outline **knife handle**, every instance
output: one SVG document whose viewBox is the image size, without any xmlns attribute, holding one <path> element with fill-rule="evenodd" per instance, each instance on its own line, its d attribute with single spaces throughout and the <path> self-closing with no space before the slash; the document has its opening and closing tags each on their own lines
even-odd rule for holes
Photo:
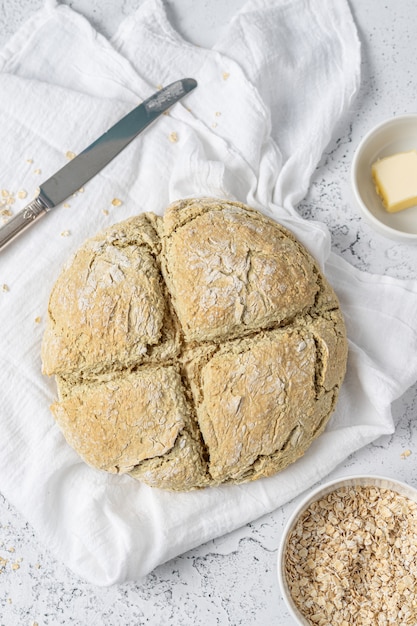
<svg viewBox="0 0 417 626">
<path fill-rule="evenodd" d="M 38 196 L 0 228 L 0 250 L 5 247 L 22 232 L 40 218 L 47 213 L 49 209 Z"/>
</svg>

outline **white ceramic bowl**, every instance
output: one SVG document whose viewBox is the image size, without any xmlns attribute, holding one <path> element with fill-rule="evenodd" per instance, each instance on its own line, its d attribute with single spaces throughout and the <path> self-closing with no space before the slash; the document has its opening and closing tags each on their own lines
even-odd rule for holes
<svg viewBox="0 0 417 626">
<path fill-rule="evenodd" d="M 411 244 L 417 244 L 417 206 L 395 213 L 388 213 L 383 206 L 382 202 L 375 189 L 371 174 L 371 166 L 376 160 L 397 153 L 417 149 L 417 114 L 410 114 L 392 118 L 380 124 L 369 132 L 362 140 L 355 151 L 351 171 L 351 184 L 355 200 L 361 213 L 372 227 L 379 233 L 399 242 Z"/>
<path fill-rule="evenodd" d="M 293 512 L 286 525 L 283 533 L 278 551 L 278 558 L 277 562 L 278 570 L 278 579 L 282 595 L 292 617 L 297 625 L 302 626 L 311 626 L 311 624 L 300 612 L 296 606 L 291 596 L 290 590 L 286 580 L 285 571 L 285 555 L 288 539 L 299 518 L 312 503 L 319 500 L 328 494 L 342 487 L 363 486 L 369 487 L 373 486 L 383 489 L 388 489 L 417 502 L 417 490 L 405 483 L 393 479 L 380 476 L 361 475 L 359 476 L 350 476 L 332 481 L 318 487 L 308 494 L 300 503 Z"/>
</svg>

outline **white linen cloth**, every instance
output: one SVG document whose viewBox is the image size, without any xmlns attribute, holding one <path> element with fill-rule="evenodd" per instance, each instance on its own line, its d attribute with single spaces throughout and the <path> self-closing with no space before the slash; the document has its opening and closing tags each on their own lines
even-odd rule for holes
<svg viewBox="0 0 417 626">
<path fill-rule="evenodd" d="M 202 49 L 185 42 L 169 24 L 161 0 L 146 0 L 135 14 L 125 20 L 111 41 L 98 34 L 83 16 L 50 0 L 0 51 L 0 187 L 15 195 L 14 212 L 27 203 L 16 194 L 26 188 L 30 198 L 39 184 L 66 162 L 66 151 L 78 152 L 159 86 L 188 75 L 198 80 L 198 88 L 146 131 L 66 205 L 55 210 L 0 254 L 0 369 L 0 490 L 33 526 L 41 540 L 78 575 L 99 586 L 141 577 L 163 562 L 202 543 L 226 533 L 282 505 L 326 475 L 353 451 L 394 429 L 390 406 L 417 378 L 417 283 L 360 273 L 331 252 L 326 226 L 299 218 L 295 207 L 306 193 L 314 169 L 337 124 L 346 117 L 359 86 L 360 44 L 347 3 L 343 0 L 249 0 L 212 50 Z M 142 485 L 131 478 L 109 475 L 86 466 L 66 443 L 48 408 L 55 397 L 55 383 L 41 375 L 40 346 L 49 293 L 63 263 L 87 237 L 112 224 L 144 210 L 162 213 L 170 201 L 192 195 L 212 195 L 237 199 L 264 211 L 294 231 L 318 259 L 339 296 L 347 325 L 350 349 L 348 370 L 336 411 L 323 435 L 313 444 L 304 457 L 274 477 L 241 486 L 228 486 L 174 495 Z M 112 206 L 112 198 L 120 198 L 122 206 Z"/>
</svg>

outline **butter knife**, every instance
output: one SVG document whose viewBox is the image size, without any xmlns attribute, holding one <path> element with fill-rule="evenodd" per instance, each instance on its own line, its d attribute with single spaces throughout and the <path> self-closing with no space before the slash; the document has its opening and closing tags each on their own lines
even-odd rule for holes
<svg viewBox="0 0 417 626">
<path fill-rule="evenodd" d="M 100 171 L 130 143 L 135 137 L 154 121 L 166 110 L 197 86 L 197 82 L 191 78 L 186 78 L 177 81 L 158 91 L 143 102 L 120 120 L 106 132 L 42 184 L 40 186 L 38 195 L 18 213 L 0 228 L 0 251 L 21 233 L 78 190 Z"/>
</svg>

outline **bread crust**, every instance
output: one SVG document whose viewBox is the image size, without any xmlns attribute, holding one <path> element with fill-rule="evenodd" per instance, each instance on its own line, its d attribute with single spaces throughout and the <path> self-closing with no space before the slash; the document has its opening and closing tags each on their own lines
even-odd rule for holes
<svg viewBox="0 0 417 626">
<path fill-rule="evenodd" d="M 337 297 L 313 258 L 287 229 L 242 203 L 206 198 L 181 200 L 169 206 L 161 219 L 147 212 L 118 224 L 88 240 L 65 266 L 51 293 L 42 350 L 43 372 L 56 377 L 59 397 L 51 409 L 67 440 L 88 464 L 110 472 L 127 473 L 151 486 L 172 490 L 187 490 L 225 483 L 241 483 L 276 473 L 303 455 L 331 418 L 346 370 L 347 350 L 346 330 Z"/>
</svg>

